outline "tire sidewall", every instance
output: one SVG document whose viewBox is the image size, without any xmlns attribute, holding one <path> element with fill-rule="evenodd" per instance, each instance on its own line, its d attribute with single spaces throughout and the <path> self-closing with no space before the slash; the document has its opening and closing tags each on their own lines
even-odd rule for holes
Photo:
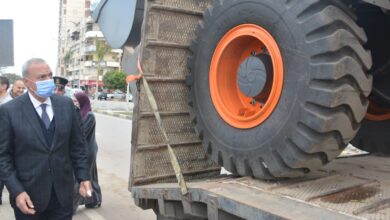
<svg viewBox="0 0 390 220">
<path fill-rule="evenodd" d="M 309 62 L 304 53 L 303 48 L 304 37 L 298 25 L 293 22 L 295 20 L 290 13 L 282 13 L 286 9 L 284 5 L 278 1 L 261 1 L 246 0 L 244 1 L 224 1 L 224 5 L 216 10 L 212 10 L 213 16 L 209 17 L 205 16 L 206 25 L 199 35 L 195 61 L 194 66 L 194 82 L 195 102 L 194 109 L 205 130 L 204 135 L 210 135 L 209 139 L 213 142 L 222 147 L 226 152 L 240 155 L 269 152 L 276 146 L 280 146 L 286 137 L 295 129 L 300 117 L 302 103 L 299 98 L 307 90 L 309 75 L 308 77 Z M 258 126 L 250 129 L 238 129 L 231 126 L 222 119 L 217 112 L 212 102 L 210 93 L 209 82 L 209 75 L 210 65 L 214 51 L 220 39 L 231 29 L 241 24 L 246 24 L 248 23 L 258 25 L 265 29 L 274 37 L 280 48 L 284 64 L 284 81 L 282 93 L 277 106 L 274 111 L 268 119 Z"/>
</svg>

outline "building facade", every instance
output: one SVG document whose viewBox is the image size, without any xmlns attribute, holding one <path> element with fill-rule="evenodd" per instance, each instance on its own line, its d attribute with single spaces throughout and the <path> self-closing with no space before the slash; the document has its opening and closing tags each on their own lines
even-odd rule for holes
<svg viewBox="0 0 390 220">
<path fill-rule="evenodd" d="M 61 0 L 62 10 L 61 8 L 62 13 L 60 17 L 59 52 L 58 53 L 58 75 L 65 77 L 70 81 L 69 86 L 76 88 L 94 89 L 98 78 L 99 86 L 102 86 L 102 80 L 103 76 L 107 71 L 120 69 L 120 61 L 122 54 L 122 50 L 113 49 L 109 49 L 105 52 L 103 58 L 99 59 L 97 47 L 105 47 L 106 45 L 103 35 L 96 24 L 92 21 L 90 14 L 90 0 L 81 0 L 85 4 L 80 4 L 80 0 Z M 69 21 L 65 13 L 63 13 L 65 8 L 69 9 L 70 3 L 74 3 L 74 10 L 78 12 L 78 20 L 73 20 L 70 23 L 63 20 Z M 103 74 L 98 76 L 98 68 L 103 69 Z M 62 24 L 64 28 L 60 28 Z"/>
</svg>

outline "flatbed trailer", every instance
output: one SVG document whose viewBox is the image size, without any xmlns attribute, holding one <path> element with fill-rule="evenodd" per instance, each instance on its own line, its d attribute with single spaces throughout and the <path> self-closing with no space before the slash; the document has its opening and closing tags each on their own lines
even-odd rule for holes
<svg viewBox="0 0 390 220">
<path fill-rule="evenodd" d="M 388 158 L 368 155 L 337 159 L 322 168 L 326 164 L 336 158 L 349 143 L 367 152 L 389 154 L 390 108 L 390 60 L 388 39 L 390 35 L 390 0 L 384 0 L 140 0 L 102 0 L 93 14 L 108 43 L 115 48 L 124 48 L 122 68 L 130 74 L 135 104 L 133 116 L 131 162 L 129 186 L 137 204 L 144 209 L 154 209 L 158 220 L 205 219 L 390 219 L 389 171 L 390 165 Z M 220 166 L 237 175 L 248 177 L 220 176 Z M 187 180 L 188 194 L 182 184 L 183 178 Z"/>
<path fill-rule="evenodd" d="M 298 179 L 275 181 L 262 181 L 247 177 L 220 176 L 212 179 L 192 181 L 187 183 L 189 191 L 188 196 L 182 196 L 177 183 L 170 183 L 154 184 L 132 187 L 131 191 L 137 205 L 145 209 L 154 209 L 159 219 L 205 219 L 214 220 L 247 219 L 253 220 L 266 219 L 390 219 L 390 158 L 367 155 L 355 156 L 340 158 L 329 164 L 321 170 L 311 173 L 303 178 Z"/>
</svg>

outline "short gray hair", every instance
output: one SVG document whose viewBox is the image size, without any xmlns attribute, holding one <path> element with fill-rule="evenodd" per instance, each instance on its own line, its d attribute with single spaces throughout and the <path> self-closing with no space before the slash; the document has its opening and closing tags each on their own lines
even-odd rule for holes
<svg viewBox="0 0 390 220">
<path fill-rule="evenodd" d="M 46 65 L 46 61 L 40 58 L 32 58 L 30 59 L 24 63 L 23 67 L 22 68 L 22 76 L 24 77 L 28 77 L 28 70 L 30 66 L 30 65 L 34 63 L 34 64 L 45 63 Z"/>
</svg>

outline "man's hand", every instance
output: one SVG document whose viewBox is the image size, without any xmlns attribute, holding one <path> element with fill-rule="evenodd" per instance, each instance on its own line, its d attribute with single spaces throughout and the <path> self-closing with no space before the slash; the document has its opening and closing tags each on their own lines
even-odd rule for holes
<svg viewBox="0 0 390 220">
<path fill-rule="evenodd" d="M 80 185 L 79 192 L 81 196 L 85 198 L 88 197 L 92 197 L 92 191 L 91 182 L 89 181 L 84 181 L 80 183 Z"/>
<path fill-rule="evenodd" d="M 20 210 L 23 213 L 27 215 L 34 215 L 36 212 L 34 208 L 34 206 L 29 196 L 26 192 L 21 192 L 16 198 L 16 205 Z"/>
</svg>

